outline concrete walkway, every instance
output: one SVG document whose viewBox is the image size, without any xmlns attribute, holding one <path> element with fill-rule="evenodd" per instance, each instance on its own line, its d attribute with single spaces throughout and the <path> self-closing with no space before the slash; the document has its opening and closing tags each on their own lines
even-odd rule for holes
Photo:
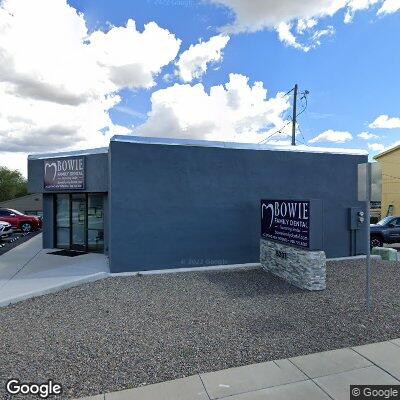
<svg viewBox="0 0 400 400">
<path fill-rule="evenodd" d="M 107 276 L 109 271 L 107 259 L 104 255 L 92 253 L 82 255 L 75 257 L 70 257 L 51 255 L 47 254 L 51 249 L 42 249 L 42 235 L 40 234 L 25 242 L 4 254 L 0 258 L 0 307 L 8 305 L 25 299 L 60 290 L 69 287 L 103 278 Z"/>
<path fill-rule="evenodd" d="M 346 400 L 350 399 L 350 385 L 400 385 L 400 338 L 395 340 L 313 354 L 286 359 L 256 364 L 197 375 L 171 381 L 118 392 L 104 394 L 85 398 L 92 400 L 212 400 L 216 399 L 243 400 Z"/>
</svg>

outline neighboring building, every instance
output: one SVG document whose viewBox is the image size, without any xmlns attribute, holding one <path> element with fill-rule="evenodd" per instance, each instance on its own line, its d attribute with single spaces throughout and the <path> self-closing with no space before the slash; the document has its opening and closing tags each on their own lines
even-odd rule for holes
<svg viewBox="0 0 400 400">
<path fill-rule="evenodd" d="M 373 158 L 380 164 L 382 175 L 382 189 L 381 212 L 381 216 L 382 218 L 388 215 L 400 215 L 400 144 L 379 154 Z"/>
<path fill-rule="evenodd" d="M 371 223 L 377 223 L 382 217 L 382 173 L 379 162 L 372 162 L 371 165 L 371 192 L 370 211 Z"/>
<path fill-rule="evenodd" d="M 38 193 L 34 194 L 30 194 L 2 202 L 0 202 L 0 208 L 9 208 L 14 209 L 28 215 L 34 215 L 43 216 L 43 204 L 42 193 Z"/>
<path fill-rule="evenodd" d="M 28 156 L 28 191 L 43 193 L 44 209 L 43 244 L 45 248 L 70 248 L 80 250 L 105 252 L 109 255 L 111 272 L 116 272 L 259 262 L 260 230 L 260 200 L 264 198 L 273 199 L 321 200 L 323 219 L 320 230 L 326 257 L 338 257 L 366 253 L 366 225 L 350 227 L 350 212 L 356 210 L 365 211 L 365 203 L 357 201 L 357 164 L 367 162 L 367 153 L 342 149 L 330 149 L 295 147 L 289 148 L 263 145 L 123 136 L 114 136 L 108 148 Z"/>
</svg>

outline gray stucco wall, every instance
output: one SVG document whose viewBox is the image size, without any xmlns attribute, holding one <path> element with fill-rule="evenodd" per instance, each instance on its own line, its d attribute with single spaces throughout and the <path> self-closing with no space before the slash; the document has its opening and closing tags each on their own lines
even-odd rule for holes
<svg viewBox="0 0 400 400">
<path fill-rule="evenodd" d="M 108 192 L 108 156 L 107 152 L 102 154 L 93 154 L 85 155 L 86 161 L 86 184 L 85 190 L 81 190 L 80 192 Z M 43 183 L 43 167 L 45 159 L 28 159 L 28 191 L 31 193 L 54 193 L 54 191 L 45 191 Z M 60 158 L 62 157 L 62 153 L 60 153 Z"/>
<path fill-rule="evenodd" d="M 260 216 L 260 198 L 305 199 L 321 199 L 323 203 L 323 220 L 324 248 L 328 258 L 350 255 L 350 233 L 348 229 L 348 207 L 365 207 L 357 199 L 357 164 L 368 160 L 366 156 L 254 150 L 168 145 L 130 143 L 111 141 L 110 146 L 110 191 L 109 195 L 110 219 L 109 249 L 111 272 L 200 266 L 205 265 L 259 262 Z M 365 252 L 366 229 L 357 230 L 357 253 Z"/>
</svg>

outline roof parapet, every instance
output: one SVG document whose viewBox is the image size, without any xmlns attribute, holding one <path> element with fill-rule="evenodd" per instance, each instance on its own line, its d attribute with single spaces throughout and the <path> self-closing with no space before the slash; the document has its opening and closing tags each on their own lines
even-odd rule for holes
<svg viewBox="0 0 400 400">
<path fill-rule="evenodd" d="M 135 136 L 125 135 L 116 135 L 111 138 L 111 142 L 123 142 L 145 144 L 178 145 L 182 146 L 213 147 L 233 149 L 241 149 L 258 150 L 262 151 L 266 150 L 273 151 L 289 151 L 311 153 L 327 153 L 336 154 L 359 155 L 369 155 L 366 150 L 355 149 L 335 148 L 313 147 L 302 145 L 293 146 L 247 143 L 199 140 L 155 137 Z"/>
</svg>

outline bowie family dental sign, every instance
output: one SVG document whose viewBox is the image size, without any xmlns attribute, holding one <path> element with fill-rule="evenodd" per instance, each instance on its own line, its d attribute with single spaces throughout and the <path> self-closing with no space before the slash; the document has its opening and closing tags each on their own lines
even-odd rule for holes
<svg viewBox="0 0 400 400">
<path fill-rule="evenodd" d="M 81 190 L 85 189 L 85 157 L 68 157 L 70 158 L 65 158 L 46 160 L 44 162 L 44 190 Z"/>
<path fill-rule="evenodd" d="M 296 246 L 304 248 L 309 248 L 309 228 L 310 202 L 297 200 L 261 200 L 261 238 L 276 241 L 288 245 Z"/>
</svg>

